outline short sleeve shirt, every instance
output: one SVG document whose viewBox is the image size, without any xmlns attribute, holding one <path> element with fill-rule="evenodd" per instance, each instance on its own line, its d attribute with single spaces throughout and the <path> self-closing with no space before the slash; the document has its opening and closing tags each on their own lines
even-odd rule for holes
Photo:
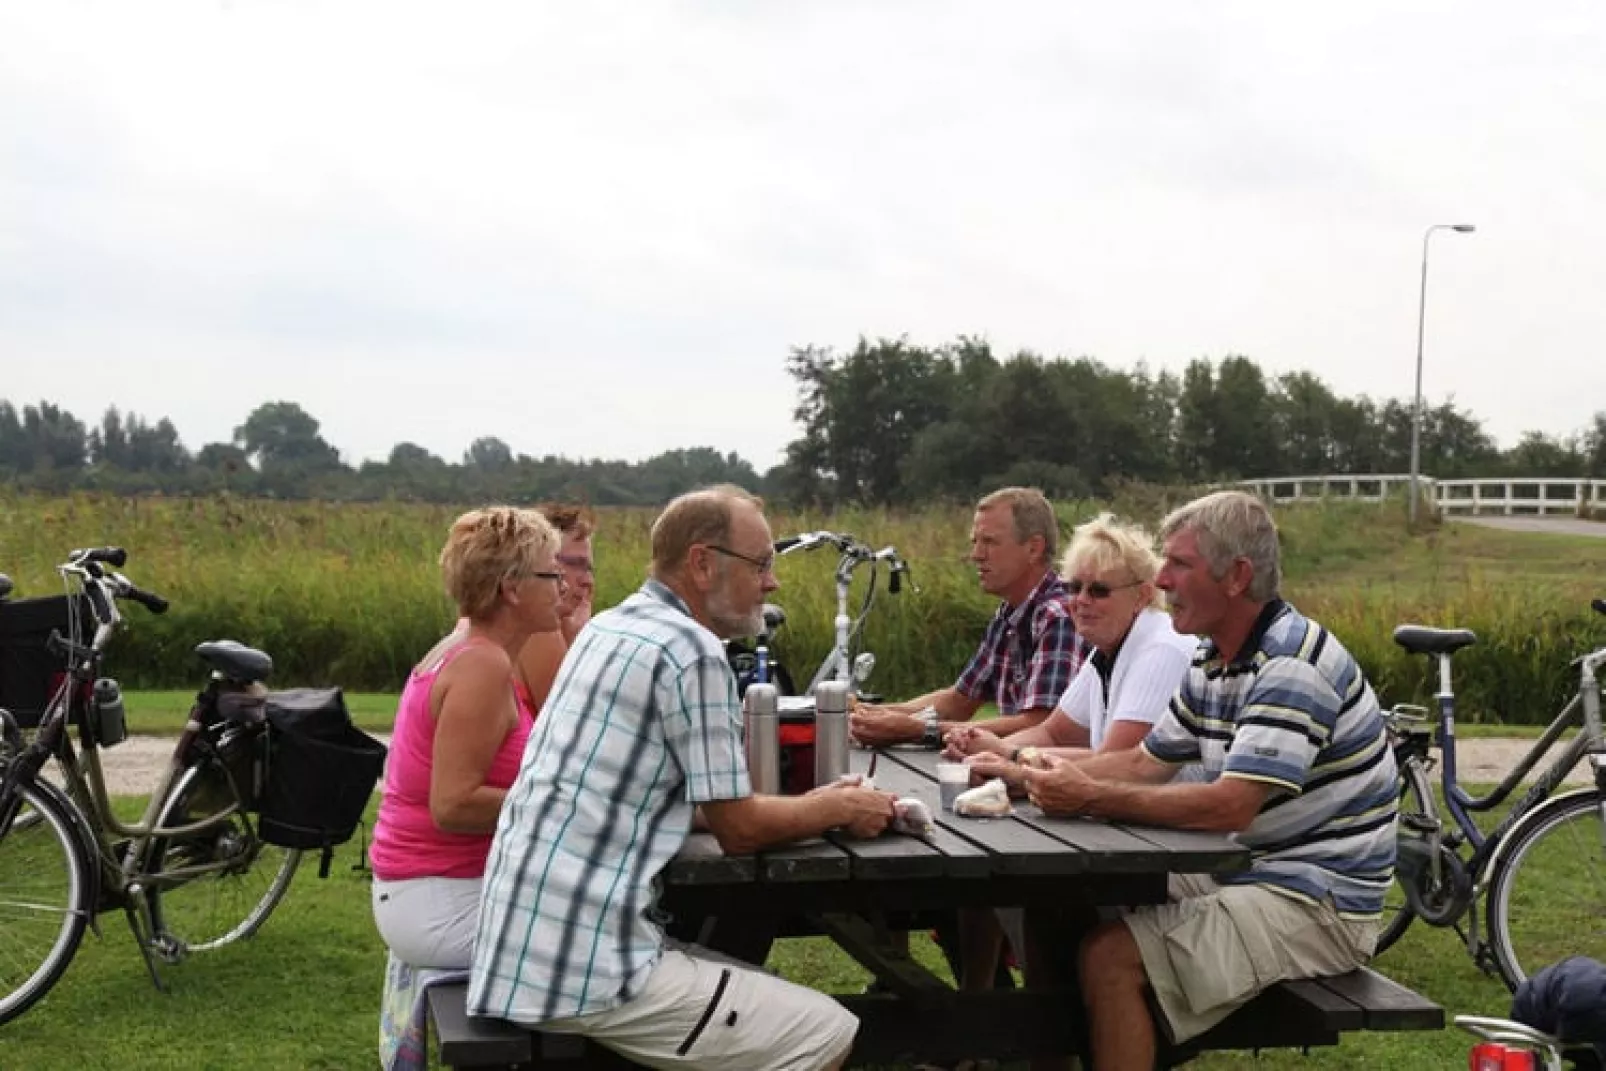
<svg viewBox="0 0 1606 1071">
<path fill-rule="evenodd" d="M 1359 919 L 1379 916 L 1394 870 L 1399 777 L 1376 698 L 1356 661 L 1330 632 L 1282 601 L 1268 602 L 1238 657 L 1227 662 L 1209 640 L 1202 644 L 1170 708 L 1140 745 L 1154 758 L 1170 764 L 1201 762 L 1209 779 L 1233 777 L 1263 782 L 1274 789 L 1262 810 L 1236 838 L 1253 852 L 1250 872 L 1222 877 L 1222 881 L 1266 884 L 1314 901 L 1331 898 L 1341 914 Z"/>
<path fill-rule="evenodd" d="M 991 621 L 979 648 L 955 684 L 957 692 L 981 702 L 993 701 L 1004 717 L 1033 709 L 1053 709 L 1082 664 L 1084 651 L 1070 614 L 1070 597 L 1060 576 L 1050 569 L 1029 596 L 1018 605 L 1001 604 Z"/>
<path fill-rule="evenodd" d="M 1096 664 L 1097 652 L 1086 659 L 1057 706 L 1057 712 L 1089 730 L 1091 748 L 1100 749 L 1112 723 L 1120 720 L 1152 724 L 1163 715 L 1187 672 L 1199 642 L 1194 637 L 1179 634 L 1173 629 L 1169 613 L 1150 608 L 1139 613 L 1108 671 L 1107 683 Z"/>
<path fill-rule="evenodd" d="M 487 866 L 467 1005 L 470 1012 L 531 1024 L 604 1010 L 634 997 L 662 952 L 663 932 L 654 912 L 659 874 L 687 839 L 696 803 L 750 797 L 736 685 L 719 639 L 691 616 L 684 602 L 668 588 L 651 579 L 620 606 L 595 618 L 583 629 L 562 666 L 502 810 Z"/>
</svg>

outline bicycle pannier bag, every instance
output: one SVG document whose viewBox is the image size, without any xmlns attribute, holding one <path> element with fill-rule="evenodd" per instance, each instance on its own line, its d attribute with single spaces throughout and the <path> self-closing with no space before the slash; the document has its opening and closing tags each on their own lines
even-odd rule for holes
<svg viewBox="0 0 1606 1071">
<path fill-rule="evenodd" d="M 52 632 L 58 632 L 65 638 L 74 638 L 70 625 L 70 601 L 77 600 L 77 622 L 81 633 L 92 629 L 93 621 L 83 596 L 57 596 L 0 601 L 0 707 L 9 710 L 21 728 L 35 728 L 68 669 L 65 655 L 50 653 L 47 642 Z"/>
<path fill-rule="evenodd" d="M 326 874 L 333 846 L 352 838 L 381 773 L 386 752 L 385 745 L 352 725 L 339 688 L 323 689 L 293 689 L 268 693 L 266 712 L 269 728 L 268 774 L 260 805 L 259 832 L 264 841 L 289 848 L 324 850 L 321 874 Z"/>
</svg>

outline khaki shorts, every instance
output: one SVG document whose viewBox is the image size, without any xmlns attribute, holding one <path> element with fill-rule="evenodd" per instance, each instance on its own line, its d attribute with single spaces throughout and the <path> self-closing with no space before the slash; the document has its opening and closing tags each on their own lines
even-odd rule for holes
<svg viewBox="0 0 1606 1071">
<path fill-rule="evenodd" d="M 833 998 L 694 946 L 667 947 L 638 996 L 605 1012 L 540 1023 L 541 1031 L 582 1035 L 646 1067 L 700 1069 L 775 1069 L 779 1071 L 813 1071 L 833 1065 L 848 1053 L 858 1029 L 858 1020 Z"/>
<path fill-rule="evenodd" d="M 1210 1028 L 1261 991 L 1282 980 L 1340 974 L 1366 963 L 1375 947 L 1378 922 L 1341 919 L 1330 901 L 1317 905 L 1264 885 L 1219 885 L 1204 876 L 1180 875 L 1171 878 L 1172 903 L 1130 911 L 1123 919 L 1140 949 L 1144 967 L 1164 1020 L 1156 1025 L 1174 1043 L 1183 1043 Z"/>
</svg>

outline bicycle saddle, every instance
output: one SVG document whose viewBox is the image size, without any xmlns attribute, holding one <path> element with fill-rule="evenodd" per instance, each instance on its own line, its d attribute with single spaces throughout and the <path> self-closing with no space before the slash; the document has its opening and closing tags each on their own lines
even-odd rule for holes
<svg viewBox="0 0 1606 1071">
<path fill-rule="evenodd" d="M 1476 634 L 1470 629 L 1439 629 L 1416 625 L 1400 625 L 1393 632 L 1393 640 L 1408 652 L 1420 654 L 1452 654 L 1456 651 L 1475 644 L 1477 640 Z"/>
<path fill-rule="evenodd" d="M 210 665 L 215 672 L 232 681 L 243 684 L 263 681 L 271 674 L 273 666 L 272 658 L 264 652 L 251 648 L 232 640 L 222 640 L 202 643 L 195 648 L 195 653 Z"/>
<path fill-rule="evenodd" d="M 0 599 L 6 598 L 14 589 L 13 581 L 9 577 L 4 574 L 0 574 Z"/>
</svg>

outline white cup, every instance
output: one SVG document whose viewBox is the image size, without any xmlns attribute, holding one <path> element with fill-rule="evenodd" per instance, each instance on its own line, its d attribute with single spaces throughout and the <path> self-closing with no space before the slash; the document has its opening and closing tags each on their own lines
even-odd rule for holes
<svg viewBox="0 0 1606 1071">
<path fill-rule="evenodd" d="M 938 762 L 935 767 L 939 784 L 941 805 L 944 811 L 952 811 L 955 799 L 970 787 L 971 769 L 966 763 Z"/>
</svg>

